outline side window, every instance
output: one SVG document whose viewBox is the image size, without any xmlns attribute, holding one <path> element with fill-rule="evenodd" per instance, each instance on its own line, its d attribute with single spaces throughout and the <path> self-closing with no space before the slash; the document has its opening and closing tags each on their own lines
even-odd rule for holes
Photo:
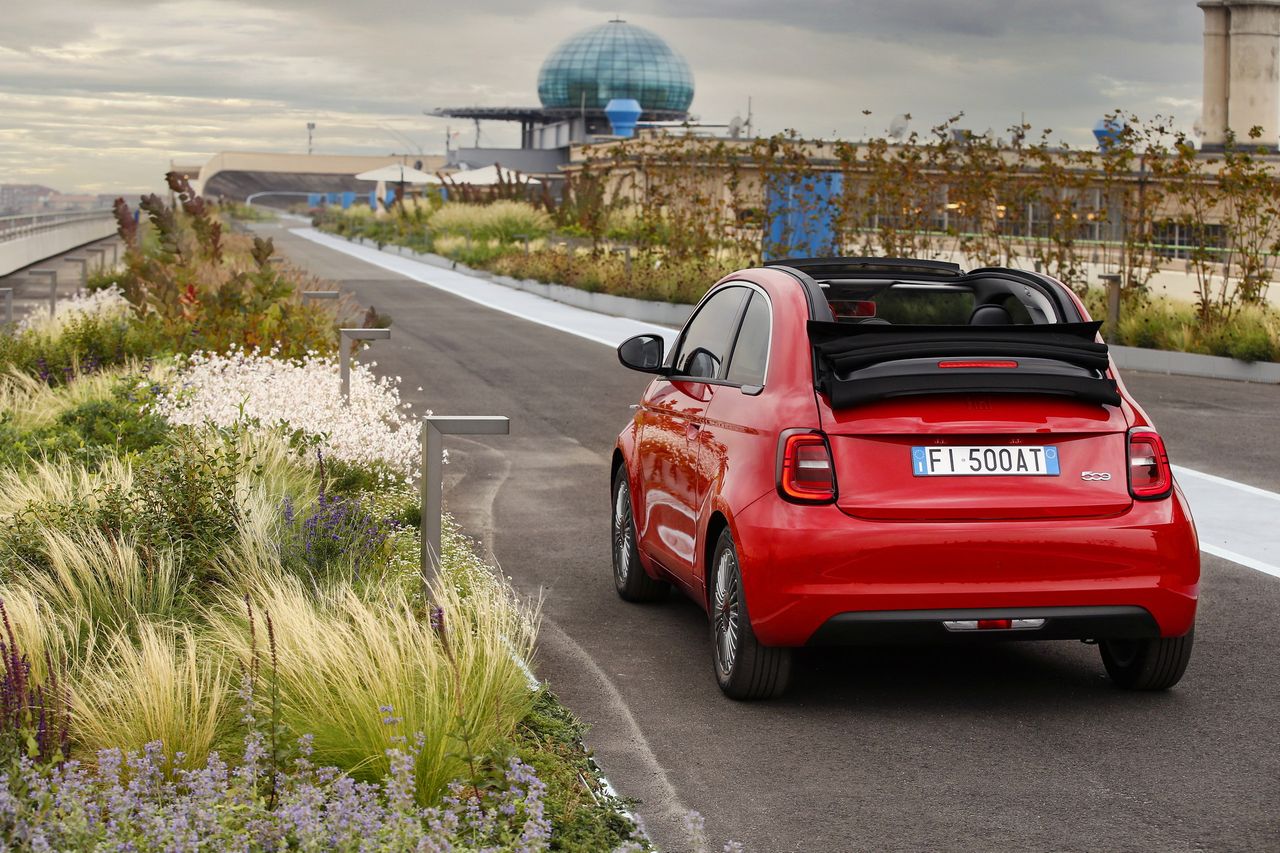
<svg viewBox="0 0 1280 853">
<path fill-rule="evenodd" d="M 716 378 L 727 356 L 743 299 L 751 291 L 742 287 L 729 287 L 718 292 L 705 302 L 686 327 L 674 364 L 677 375 L 704 378 Z"/>
<path fill-rule="evenodd" d="M 744 316 L 743 322 L 734 347 L 726 377 L 727 381 L 743 385 L 763 385 L 770 344 L 771 320 L 769 305 L 767 299 L 759 293 L 753 293 Z"/>
</svg>

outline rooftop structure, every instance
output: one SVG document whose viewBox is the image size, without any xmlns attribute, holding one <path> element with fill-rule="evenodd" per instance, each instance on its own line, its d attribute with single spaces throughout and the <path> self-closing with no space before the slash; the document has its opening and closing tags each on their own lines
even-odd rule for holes
<svg viewBox="0 0 1280 853">
<path fill-rule="evenodd" d="M 568 160 L 568 147 L 615 133 L 606 109 L 611 101 L 635 100 L 640 106 L 639 122 L 681 122 L 687 120 L 694 92 L 693 77 L 687 62 L 659 36 L 644 28 L 616 19 L 582 31 L 566 39 L 549 54 L 540 69 L 537 84 L 540 106 L 473 106 L 434 109 L 433 115 L 473 120 L 477 126 L 477 147 L 451 152 L 450 163 L 482 168 L 495 162 L 534 174 L 554 174 L 557 165 Z M 509 121 L 521 124 L 520 149 L 479 148 L 479 123 L 483 121 Z"/>
<path fill-rule="evenodd" d="M 1201 124 L 1203 147 L 1207 150 L 1221 150 L 1231 133 L 1238 140 L 1268 147 L 1275 151 L 1280 140 L 1280 0 L 1202 0 L 1197 4 L 1204 12 L 1204 82 Z M 1255 142 L 1248 139 L 1253 127 L 1260 127 L 1263 135 Z"/>
</svg>

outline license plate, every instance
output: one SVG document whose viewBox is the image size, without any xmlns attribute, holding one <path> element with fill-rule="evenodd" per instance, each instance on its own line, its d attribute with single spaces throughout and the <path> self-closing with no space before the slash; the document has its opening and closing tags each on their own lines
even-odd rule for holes
<svg viewBox="0 0 1280 853">
<path fill-rule="evenodd" d="M 922 447 L 918 446 L 911 449 L 912 470 L 915 476 L 954 476 L 967 475 L 990 476 L 1004 475 L 1013 476 L 1058 476 L 1060 472 L 1058 450 L 1053 446 L 942 446 Z"/>
</svg>

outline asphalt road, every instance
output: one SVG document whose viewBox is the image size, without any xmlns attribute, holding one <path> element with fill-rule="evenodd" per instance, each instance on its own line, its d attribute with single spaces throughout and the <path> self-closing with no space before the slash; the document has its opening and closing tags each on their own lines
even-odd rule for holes
<svg viewBox="0 0 1280 853">
<path fill-rule="evenodd" d="M 543 596 L 544 623 L 536 670 L 592 728 L 588 742 L 617 788 L 640 801 L 639 813 L 664 849 L 681 850 L 680 816 L 692 808 L 704 814 L 714 849 L 731 837 L 755 851 L 930 850 L 1280 850 L 1280 580 L 1206 555 L 1196 650 L 1188 674 L 1175 690 L 1155 695 L 1120 692 L 1107 682 L 1095 647 L 1072 642 L 1004 645 L 978 650 L 884 648 L 803 653 L 791 691 L 780 701 L 742 705 L 723 698 L 714 683 L 705 615 L 679 596 L 653 606 L 626 605 L 612 592 L 608 543 L 608 453 L 647 379 L 621 368 L 610 348 L 475 305 L 275 230 L 281 252 L 394 317 L 393 338 L 369 353 L 379 372 L 404 376 L 405 399 L 443 414 L 506 414 L 513 420 L 510 437 L 451 441 L 446 500 L 463 525 L 489 548 L 522 592 Z M 1280 488 L 1274 435 L 1280 420 L 1280 388 L 1131 373 L 1126 380 L 1165 434 L 1176 463 L 1271 489 Z"/>
</svg>

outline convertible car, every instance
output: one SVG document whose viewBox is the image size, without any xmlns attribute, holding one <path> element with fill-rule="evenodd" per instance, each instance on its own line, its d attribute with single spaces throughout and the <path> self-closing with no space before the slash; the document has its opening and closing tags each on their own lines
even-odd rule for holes
<svg viewBox="0 0 1280 853">
<path fill-rule="evenodd" d="M 612 579 L 625 601 L 654 601 L 675 586 L 709 611 L 713 666 L 721 690 L 736 699 L 777 697 L 788 684 L 793 648 L 808 645 L 1070 639 L 1097 643 L 1107 674 L 1121 688 L 1165 689 L 1179 682 L 1191 654 L 1199 581 L 1199 546 L 1189 510 L 1173 478 L 1163 440 L 1121 380 L 1094 323 L 1073 291 L 1048 275 L 1000 267 L 964 271 L 954 263 L 894 258 L 783 259 L 727 275 L 705 295 L 669 351 L 659 335 L 638 335 L 617 348 L 623 365 L 655 375 L 616 444 L 612 464 Z"/>
</svg>

